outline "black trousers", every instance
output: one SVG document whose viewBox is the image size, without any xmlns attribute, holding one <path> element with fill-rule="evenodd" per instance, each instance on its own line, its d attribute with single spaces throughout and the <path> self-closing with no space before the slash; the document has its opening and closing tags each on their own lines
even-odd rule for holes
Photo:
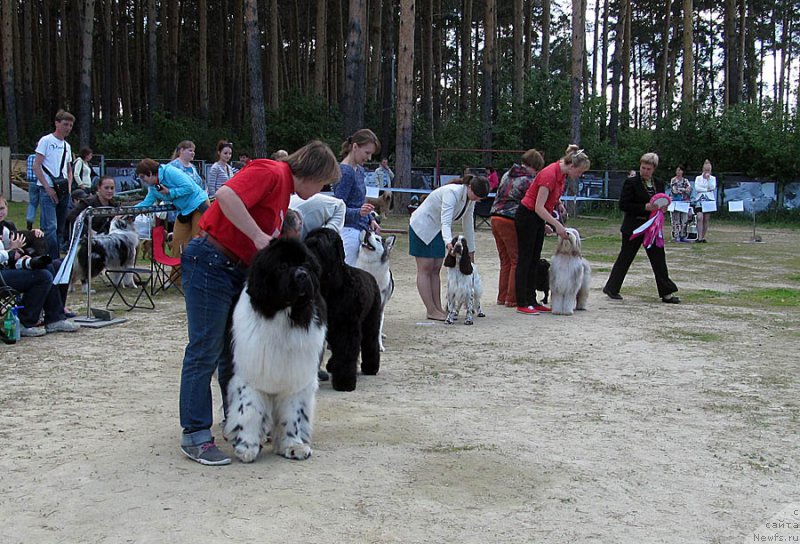
<svg viewBox="0 0 800 544">
<path fill-rule="evenodd" d="M 612 293 L 619 293 L 627 273 L 639 249 L 643 243 L 643 235 L 630 240 L 631 233 L 623 233 L 621 250 L 616 260 L 604 289 Z M 653 244 L 650 248 L 645 250 L 649 259 L 655 278 L 659 296 L 664 297 L 679 290 L 669 277 L 664 248 Z"/>
<path fill-rule="evenodd" d="M 536 277 L 537 265 L 541 257 L 545 231 L 545 221 L 534 212 L 520 204 L 515 215 L 515 223 L 518 245 L 518 260 L 515 275 L 515 283 L 517 307 L 533 306 L 536 302 L 535 295 L 535 288 L 538 278 Z"/>
</svg>

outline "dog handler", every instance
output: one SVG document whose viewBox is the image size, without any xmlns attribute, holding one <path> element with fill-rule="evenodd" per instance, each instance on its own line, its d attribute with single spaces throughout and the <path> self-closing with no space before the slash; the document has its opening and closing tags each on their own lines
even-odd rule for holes
<svg viewBox="0 0 800 544">
<path fill-rule="evenodd" d="M 631 240 L 631 236 L 636 229 L 647 221 L 650 213 L 658 209 L 657 205 L 650 202 L 651 198 L 658 192 L 652 176 L 660 160 L 655 153 L 646 153 L 641 157 L 639 173 L 625 180 L 621 191 L 619 205 L 625 215 L 621 227 L 622 239 L 620 252 L 614 264 L 610 275 L 603 289 L 603 293 L 613 300 L 620 300 L 624 299 L 619 293 L 630 266 L 643 243 L 642 235 Z M 664 303 L 677 304 L 681 300 L 673 294 L 679 289 L 669 277 L 664 247 L 653 244 L 645 249 L 654 274 L 659 295 Z"/>
<path fill-rule="evenodd" d="M 541 257 L 546 224 L 552 226 L 558 236 L 563 238 L 568 237 L 564 227 L 552 214 L 558 205 L 560 215 L 565 215 L 565 210 L 560 200 L 567 176 L 576 180 L 591 166 L 588 156 L 575 145 L 569 145 L 562 158 L 539 171 L 522 200 L 515 216 L 515 222 L 518 244 L 518 260 L 515 275 L 515 283 L 517 306 L 517 312 L 533 316 L 541 312 L 549 312 L 550 308 L 536 304 L 536 299 L 530 300 L 532 291 L 528 286 L 529 282 L 533 285 L 537 285 L 537 280 L 535 267 Z"/>
<path fill-rule="evenodd" d="M 464 233 L 469 248 L 473 249 L 471 256 L 474 262 L 474 207 L 476 202 L 486 197 L 489 192 L 488 178 L 466 174 L 463 178 L 453 181 L 434 190 L 411 215 L 409 226 L 409 254 L 415 258 L 417 271 L 416 283 L 419 294 L 426 308 L 427 318 L 438 321 L 445 321 L 447 315 L 441 304 L 441 292 L 440 271 L 447 251 L 452 249 L 452 223 L 461 219 Z"/>
<path fill-rule="evenodd" d="M 289 206 L 290 196 L 293 192 L 306 199 L 320 191 L 324 185 L 338 180 L 340 173 L 336 157 L 327 145 L 318 141 L 313 141 L 281 161 L 262 159 L 251 161 L 216 192 L 216 199 L 200 221 L 201 235 L 191 240 L 183 253 L 181 263 L 187 315 L 189 341 L 185 351 L 181 379 L 180 395 L 181 451 L 191 459 L 205 465 L 226 465 L 231 459 L 217 448 L 210 429 L 213 422 L 211 380 L 214 371 L 219 368 L 220 386 L 225 404 L 227 382 L 231 371 L 230 332 L 231 314 L 246 280 L 247 269 L 257 251 L 267 247 L 271 240 L 279 235 Z"/>
</svg>

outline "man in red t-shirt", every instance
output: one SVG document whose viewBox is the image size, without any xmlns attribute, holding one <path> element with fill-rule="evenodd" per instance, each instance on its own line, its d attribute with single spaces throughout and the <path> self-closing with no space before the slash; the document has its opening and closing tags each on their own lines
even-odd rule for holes
<svg viewBox="0 0 800 544">
<path fill-rule="evenodd" d="M 272 239 L 278 236 L 293 192 L 305 199 L 319 192 L 324 185 L 339 180 L 339 166 L 335 156 L 326 144 L 314 140 L 282 161 L 253 160 L 217 191 L 215 200 L 200 222 L 201 234 L 187 245 L 181 257 L 182 274 L 186 305 L 189 341 L 184 356 L 180 389 L 181 451 L 191 459 L 206 465 L 230 464 L 230 458 L 217 449 L 210 429 L 213 422 L 211 376 L 219 367 L 219 380 L 225 405 L 227 383 L 231 368 L 230 337 L 230 317 L 246 280 L 248 267 L 257 251 L 266 248 Z"/>
</svg>

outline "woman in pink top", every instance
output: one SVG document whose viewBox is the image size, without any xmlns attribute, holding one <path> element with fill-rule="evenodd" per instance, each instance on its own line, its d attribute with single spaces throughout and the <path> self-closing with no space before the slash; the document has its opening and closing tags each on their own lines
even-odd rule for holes
<svg viewBox="0 0 800 544">
<path fill-rule="evenodd" d="M 515 217 L 515 225 L 518 243 L 518 260 L 515 275 L 517 312 L 529 315 L 535 315 L 542 311 L 549 312 L 549 308 L 536 304 L 533 289 L 537 282 L 534 268 L 541 256 L 546 224 L 550 225 L 560 237 L 566 237 L 565 227 L 552 215 L 557 206 L 561 215 L 565 212 L 563 205 L 560 201 L 566 178 L 578 178 L 591 166 L 587 155 L 575 145 L 569 145 L 561 159 L 547 166 L 539 172 L 521 202 Z"/>
</svg>

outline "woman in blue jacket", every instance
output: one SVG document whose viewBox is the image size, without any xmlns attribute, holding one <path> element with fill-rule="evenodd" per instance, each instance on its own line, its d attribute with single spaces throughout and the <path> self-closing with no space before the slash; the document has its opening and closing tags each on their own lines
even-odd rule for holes
<svg viewBox="0 0 800 544">
<path fill-rule="evenodd" d="M 172 248 L 173 256 L 180 256 L 184 248 L 193 237 L 199 234 L 199 222 L 202 215 L 209 206 L 207 194 L 195 181 L 184 172 L 173 166 L 164 166 L 151 159 L 143 159 L 138 165 L 136 170 L 137 174 L 148 187 L 147 197 L 135 207 L 145 207 L 154 205 L 160 201 L 170 202 L 175 205 L 179 214 L 174 226 Z"/>
</svg>

